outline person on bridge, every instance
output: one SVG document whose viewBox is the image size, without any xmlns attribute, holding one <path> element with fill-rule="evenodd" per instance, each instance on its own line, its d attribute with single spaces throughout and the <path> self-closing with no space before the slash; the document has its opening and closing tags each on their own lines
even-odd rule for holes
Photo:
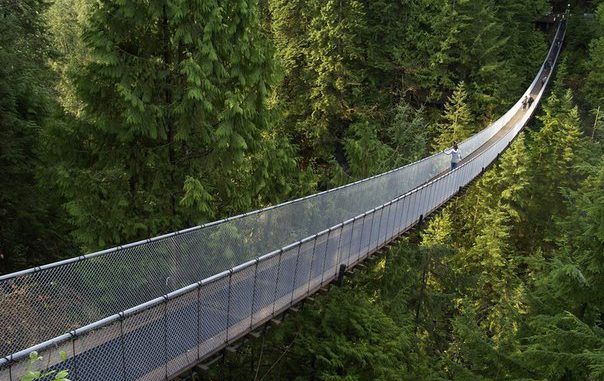
<svg viewBox="0 0 604 381">
<path fill-rule="evenodd" d="M 528 95 L 525 95 L 525 96 L 522 101 L 522 108 L 525 109 L 527 108 L 528 104 Z"/>
<path fill-rule="evenodd" d="M 461 154 L 459 151 L 458 145 L 456 143 L 450 151 L 445 150 L 444 152 L 448 155 L 451 155 L 451 170 L 455 169 L 458 165 L 458 164 L 461 160 Z"/>
<path fill-rule="evenodd" d="M 531 96 L 529 96 L 528 101 L 528 105 L 529 109 L 531 107 L 533 102 L 534 102 L 534 98 Z"/>
</svg>

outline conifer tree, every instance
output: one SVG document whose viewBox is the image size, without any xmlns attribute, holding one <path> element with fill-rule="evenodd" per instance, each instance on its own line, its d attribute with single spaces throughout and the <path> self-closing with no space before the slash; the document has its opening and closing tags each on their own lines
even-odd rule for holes
<svg viewBox="0 0 604 381">
<path fill-rule="evenodd" d="M 585 89 L 586 97 L 594 108 L 604 103 L 604 92 L 602 89 L 604 85 L 604 37 L 599 37 L 592 40 L 589 47 L 589 59 L 585 66 L 589 68 L 589 71 L 586 78 Z M 596 13 L 597 25 L 600 32 L 604 30 L 604 4 L 600 4 Z"/>
<path fill-rule="evenodd" d="M 577 107 L 573 105 L 572 92 L 568 90 L 560 96 L 553 94 L 548 98 L 543 107 L 544 115 L 540 116 L 541 128 L 536 132 L 532 134 L 531 153 L 530 160 L 531 166 L 530 170 L 532 179 L 530 196 L 533 201 L 528 208 L 529 217 L 533 223 L 533 232 L 536 236 L 530 234 L 530 239 L 537 242 L 543 241 L 551 241 L 557 235 L 554 220 L 565 211 L 564 200 L 564 190 L 575 188 L 578 180 L 577 166 L 582 160 L 582 134 L 580 128 L 580 121 Z"/>
<path fill-rule="evenodd" d="M 430 38 L 434 40 L 428 43 L 429 49 L 425 58 L 429 63 L 418 69 L 431 79 L 428 88 L 432 89 L 432 98 L 436 101 L 440 101 L 462 81 L 466 82 L 472 100 L 470 108 L 484 117 L 481 123 L 493 118 L 501 97 L 518 84 L 513 73 L 504 63 L 507 54 L 506 47 L 508 39 L 503 28 L 503 23 L 499 18 L 495 0 L 479 0 L 477 1 L 445 1 L 438 4 L 425 0 L 426 11 L 432 9 L 430 17 L 426 20 L 432 31 Z"/>
<path fill-rule="evenodd" d="M 570 192 L 569 207 L 572 211 L 561 224 L 564 228 L 564 237 L 559 248 L 551 255 L 551 259 L 543 265 L 543 273 L 531 295 L 531 308 L 527 318 L 528 326 L 524 345 L 518 357 L 545 377 L 575 379 L 598 379 L 603 376 L 604 354 L 604 335 L 600 326 L 604 297 L 602 290 L 602 273 L 604 266 L 601 253 L 604 240 L 602 232 L 602 201 L 604 185 L 602 160 L 598 165 L 592 168 L 592 175 L 585 180 L 579 190 Z"/>
<path fill-rule="evenodd" d="M 388 144 L 393 150 L 388 168 L 396 168 L 425 157 L 428 152 L 428 140 L 429 126 L 424 114 L 424 109 L 415 110 L 407 103 L 400 102 L 396 107 L 393 120 L 390 125 L 386 130 L 387 135 L 389 138 Z"/>
<path fill-rule="evenodd" d="M 448 98 L 448 102 L 445 106 L 445 111 L 442 117 L 442 122 L 438 125 L 439 129 L 439 134 L 436 138 L 433 146 L 435 151 L 440 151 L 462 141 L 470 136 L 476 130 L 473 124 L 471 112 L 467 104 L 468 96 L 464 82 L 460 82 L 456 87 L 452 95 Z"/>
<path fill-rule="evenodd" d="M 81 101 L 77 97 L 74 80 L 74 74 L 88 58 L 88 51 L 82 37 L 83 29 L 93 2 L 86 0 L 58 0 L 51 3 L 45 15 L 49 31 L 49 37 L 55 52 L 51 58 L 51 67 L 59 78 L 55 83 L 58 100 L 65 112 L 75 116 L 80 114 L 83 106 Z"/>
<path fill-rule="evenodd" d="M 0 274 L 44 263 L 50 260 L 70 255 L 69 241 L 65 236 L 66 229 L 59 206 L 61 202 L 56 195 L 44 188 L 38 178 L 44 171 L 44 164 L 41 160 L 42 131 L 54 106 L 51 96 L 52 82 L 47 64 L 50 53 L 44 22 L 41 17 L 47 5 L 44 1 L 34 0 L 15 1 L 0 0 Z"/>
<path fill-rule="evenodd" d="M 387 170 L 385 166 L 388 158 L 392 156 L 392 149 L 378 139 L 376 127 L 366 122 L 364 123 L 360 122 L 352 125 L 350 129 L 354 137 L 346 139 L 344 148 L 346 153 L 347 162 L 349 165 L 349 171 L 353 179 L 357 180 L 369 177 Z"/>
<path fill-rule="evenodd" d="M 542 32 L 534 28 L 534 21 L 549 11 L 550 3 L 546 0 L 500 0 L 495 3 L 497 18 L 502 22 L 502 35 L 505 40 L 504 52 L 502 64 L 505 69 L 506 76 L 502 84 L 504 87 L 498 95 L 503 103 L 500 112 L 504 111 L 509 105 L 517 100 L 519 93 L 523 91 L 532 80 L 539 67 L 542 63 L 548 47 Z"/>
<path fill-rule="evenodd" d="M 257 5 L 254 1 L 235 2 L 154 0 L 150 2 L 102 0 L 93 7 L 84 34 L 90 57 L 76 79 L 76 88 L 83 105 L 82 118 L 52 132 L 58 142 L 64 144 L 55 150 L 57 182 L 69 201 L 67 207 L 77 228 L 75 234 L 78 241 L 88 249 L 125 242 L 247 210 L 258 204 L 259 192 L 265 189 L 270 177 L 281 164 L 291 166 L 288 160 L 261 164 L 270 158 L 262 141 L 276 138 L 268 132 L 264 110 L 273 72 L 271 52 L 259 29 Z"/>
</svg>

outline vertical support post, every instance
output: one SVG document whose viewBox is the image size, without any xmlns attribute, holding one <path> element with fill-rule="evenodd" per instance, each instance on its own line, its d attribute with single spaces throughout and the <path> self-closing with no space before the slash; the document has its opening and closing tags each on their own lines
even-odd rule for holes
<svg viewBox="0 0 604 381">
<path fill-rule="evenodd" d="M 360 235 L 359 240 L 359 248 L 358 246 L 359 254 L 359 259 L 361 258 L 362 246 L 362 240 L 364 228 L 365 221 L 366 215 L 365 213 L 362 218 L 363 218 L 361 225 Z"/>
<path fill-rule="evenodd" d="M 78 379 L 78 373 L 77 358 L 75 348 L 75 341 L 77 338 L 77 334 L 76 336 L 75 331 L 72 331 L 71 334 L 72 341 L 71 339 L 72 349 L 74 373 L 73 377 L 74 379 Z"/>
<path fill-rule="evenodd" d="M 257 283 L 257 279 L 259 262 L 259 258 L 256 258 L 255 261 L 254 281 L 253 286 L 252 297 L 250 313 L 250 331 L 253 327 L 253 322 L 254 308 L 256 293 Z"/>
<path fill-rule="evenodd" d="M 119 318 L 120 326 L 120 344 L 122 355 L 122 368 L 123 380 L 127 380 L 126 371 L 125 349 L 124 336 L 123 322 L 125 318 L 123 314 L 124 313 L 120 313 L 120 320 Z"/>
<path fill-rule="evenodd" d="M 312 256 L 310 264 L 309 274 L 308 285 L 306 295 L 309 295 L 310 293 L 310 286 L 312 278 L 314 260 L 316 247 L 317 239 L 318 236 L 315 233 L 313 247 Z"/>
<path fill-rule="evenodd" d="M 167 334 L 167 308 L 169 299 L 165 295 L 164 298 L 164 350 L 164 360 L 165 376 L 165 380 L 168 381 L 168 361 Z"/>
<path fill-rule="evenodd" d="M 279 283 L 279 279 L 281 263 L 282 259 L 283 249 L 280 249 L 279 254 L 279 259 L 277 269 L 277 274 L 275 286 L 273 301 L 273 310 L 271 316 L 272 317 L 274 317 L 275 313 L 275 307 L 277 295 L 277 291 Z"/>
<path fill-rule="evenodd" d="M 321 285 L 322 287 L 324 283 L 325 269 L 326 264 L 327 260 L 327 254 L 329 247 L 329 241 L 331 233 L 331 227 L 328 231 L 326 239 L 325 249 L 324 254 L 323 267 L 321 277 Z"/>
<path fill-rule="evenodd" d="M 381 227 L 384 211 L 384 210 L 383 206 L 379 208 L 380 210 L 380 217 L 377 230 L 377 235 L 376 244 L 374 248 L 376 250 L 378 249 L 379 245 L 380 238 L 381 232 Z M 377 211 L 376 212 L 377 214 Z"/>
<path fill-rule="evenodd" d="M 341 264 L 339 268 L 338 276 L 337 281 L 337 285 L 341 287 L 343 285 L 343 281 L 346 269 L 346 265 L 345 264 Z"/>
<path fill-rule="evenodd" d="M 336 252 L 337 258 L 336 263 L 335 261 L 336 267 L 340 260 L 341 259 L 340 256 L 341 244 L 343 232 L 343 225 L 344 227 L 343 223 L 340 227 L 340 233 L 338 239 L 338 244 Z"/>
<path fill-rule="evenodd" d="M 352 249 L 352 243 L 354 232 L 354 227 L 356 220 L 356 216 L 351 223 L 351 228 L 349 244 L 349 248 L 347 257 L 346 261 L 348 266 L 350 266 L 350 257 Z"/>
<path fill-rule="evenodd" d="M 198 283 L 197 292 L 197 320 L 196 335 L 197 341 L 196 339 L 197 346 L 196 344 L 197 350 L 197 361 L 201 360 L 200 359 L 200 355 L 201 335 L 201 286 L 202 288 L 201 282 Z"/>
<path fill-rule="evenodd" d="M 384 231 L 384 235 L 383 242 L 381 236 L 379 239 L 378 245 L 380 246 L 385 244 L 386 243 L 389 229 L 389 220 L 392 207 L 392 203 L 391 202 L 388 206 L 388 210 L 386 219 L 386 223 Z"/>
<path fill-rule="evenodd" d="M 291 306 L 293 303 L 294 296 L 296 289 L 296 282 L 298 266 L 302 243 L 298 241 L 298 248 L 296 258 L 295 270 L 294 272 L 292 289 L 291 293 L 291 297 L 289 305 Z"/>
<path fill-rule="evenodd" d="M 227 319 L 226 330 L 225 343 L 229 343 L 229 335 L 230 319 L 231 311 L 230 313 L 231 304 L 231 300 L 232 278 L 233 270 L 231 269 L 230 268 L 229 273 L 228 291 L 227 306 Z"/>
<path fill-rule="evenodd" d="M 373 226 L 375 218 L 375 209 L 371 212 L 372 220 L 371 218 L 371 223 L 369 231 L 369 236 L 367 248 L 367 254 L 368 256 L 371 251 L 371 241 L 373 229 Z"/>
<path fill-rule="evenodd" d="M 399 210 L 401 202 L 400 201 L 397 196 L 397 198 L 392 202 L 396 204 L 395 209 L 395 211 L 393 219 L 393 225 L 391 229 L 391 238 L 398 236 L 398 231 L 399 227 L 398 222 L 399 214 Z"/>
</svg>

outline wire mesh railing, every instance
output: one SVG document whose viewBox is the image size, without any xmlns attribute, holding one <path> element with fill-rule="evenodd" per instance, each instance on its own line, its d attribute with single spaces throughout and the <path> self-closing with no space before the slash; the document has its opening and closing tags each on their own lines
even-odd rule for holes
<svg viewBox="0 0 604 381">
<path fill-rule="evenodd" d="M 339 188 L 250 213 L 148 240 L 53 264 L 0 277 L 0 307 L 17 311 L 14 321 L 1 323 L 0 353 L 8 356 L 0 361 L 0 380 L 18 380 L 27 367 L 27 353 L 36 350 L 43 353 L 47 365 L 69 370 L 74 380 L 153 380 L 166 379 L 222 348 L 334 279 L 341 264 L 352 266 L 415 224 L 419 219 L 439 207 L 473 179 L 501 153 L 529 119 L 534 109 L 523 111 L 520 100 L 501 118 L 460 145 L 462 154 L 476 154 L 454 171 L 447 171 L 450 159 L 442 152 L 401 168 Z M 537 105 L 545 89 L 540 83 L 544 70 L 543 65 L 525 95 L 533 94 Z M 555 64 L 564 32 L 562 22 L 546 59 Z M 58 353 L 63 351 L 69 356 L 65 362 Z"/>
</svg>

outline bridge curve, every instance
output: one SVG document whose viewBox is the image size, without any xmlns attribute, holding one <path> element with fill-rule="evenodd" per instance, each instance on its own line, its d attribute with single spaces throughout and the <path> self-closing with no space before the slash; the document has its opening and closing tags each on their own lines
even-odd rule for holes
<svg viewBox="0 0 604 381">
<path fill-rule="evenodd" d="M 0 309 L 15 310 L 14 320 L 1 323 L 0 336 L 0 365 L 0 381 L 18 381 L 27 369 L 27 355 L 35 350 L 45 357 L 44 365 L 69 370 L 71 379 L 83 381 L 110 380 L 162 380 L 170 378 L 215 353 L 334 280 L 341 264 L 352 267 L 415 225 L 420 219 L 437 209 L 475 178 L 503 152 L 532 116 L 550 78 L 550 72 L 557 61 L 567 25 L 564 19 L 559 25 L 547 57 L 527 91 L 501 118 L 459 145 L 464 159 L 454 171 L 449 170 L 449 157 L 442 152 L 394 170 L 338 188 L 231 218 L 146 240 L 0 277 Z M 531 108 L 523 109 L 521 99 L 529 94 L 536 100 Z M 61 358 L 60 352 L 67 352 L 67 360 Z"/>
</svg>

